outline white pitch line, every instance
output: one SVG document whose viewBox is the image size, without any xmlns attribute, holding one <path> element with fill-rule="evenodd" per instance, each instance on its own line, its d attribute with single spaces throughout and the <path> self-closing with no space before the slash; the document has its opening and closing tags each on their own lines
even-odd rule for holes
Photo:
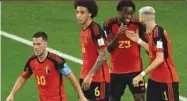
<svg viewBox="0 0 187 101">
<path fill-rule="evenodd" d="M 81 59 L 77 58 L 67 54 L 61 52 L 51 48 L 48 48 L 49 51 L 58 55 L 64 58 L 79 64 L 82 64 L 83 63 Z M 2 30 L 0 34 L 3 36 L 17 41 L 27 45 L 32 46 L 32 41 L 27 40 L 23 38 L 17 36 L 3 31 Z M 187 101 L 187 98 L 182 96 L 178 97 L 180 98 L 180 101 Z"/>
<path fill-rule="evenodd" d="M 56 54 L 64 58 L 77 63 L 80 64 L 82 64 L 83 63 L 81 59 L 77 58 L 67 54 L 63 53 L 52 48 L 48 48 L 48 51 Z M 3 31 L 1 31 L 1 35 L 11 39 L 15 40 L 19 42 L 27 45 L 32 46 L 32 41 L 27 40 L 23 38 L 17 36 Z"/>
</svg>

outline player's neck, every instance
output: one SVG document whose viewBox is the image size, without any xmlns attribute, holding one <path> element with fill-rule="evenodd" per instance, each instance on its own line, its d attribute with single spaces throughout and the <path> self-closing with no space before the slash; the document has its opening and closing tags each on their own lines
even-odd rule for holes
<svg viewBox="0 0 187 101">
<path fill-rule="evenodd" d="M 38 55 L 38 60 L 41 62 L 45 61 L 46 57 L 47 59 L 48 51 L 46 49 L 39 57 Z"/>
<path fill-rule="evenodd" d="M 84 30 L 92 23 L 92 19 L 90 17 L 83 25 L 83 30 Z"/>
<path fill-rule="evenodd" d="M 146 31 L 147 33 L 151 33 L 152 31 L 156 25 L 155 21 L 151 21 L 147 23 L 146 26 Z"/>
</svg>

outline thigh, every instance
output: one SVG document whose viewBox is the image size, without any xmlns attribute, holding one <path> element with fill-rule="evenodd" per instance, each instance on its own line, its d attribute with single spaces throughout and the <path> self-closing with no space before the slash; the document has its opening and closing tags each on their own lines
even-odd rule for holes
<svg viewBox="0 0 187 101">
<path fill-rule="evenodd" d="M 150 79 L 149 78 L 148 83 L 146 97 L 146 101 L 163 101 L 162 98 L 161 91 L 159 87 L 159 84 L 158 84 L 152 80 Z"/>
<path fill-rule="evenodd" d="M 168 83 L 166 88 L 168 89 L 165 90 L 168 101 L 179 101 L 179 84 L 175 82 L 176 83 Z"/>
<path fill-rule="evenodd" d="M 178 82 L 177 84 L 169 83 L 162 83 L 156 82 L 150 79 L 149 79 L 148 83 L 147 94 L 147 101 L 179 101 L 178 85 Z"/>
<path fill-rule="evenodd" d="M 179 101 L 179 83 L 177 82 L 173 83 L 172 85 L 174 96 L 174 101 Z"/>
<path fill-rule="evenodd" d="M 121 97 L 123 94 L 126 87 L 126 82 L 124 81 L 128 81 L 124 79 L 126 79 L 124 75 L 122 74 L 114 74 L 110 73 L 112 74 L 109 76 L 111 76 L 110 89 L 110 101 L 120 101 Z"/>
<path fill-rule="evenodd" d="M 108 101 L 109 99 L 109 83 L 101 82 L 92 82 L 89 89 L 90 90 L 84 91 L 83 92 L 86 98 L 90 101 Z M 82 84 L 83 80 L 80 80 L 80 84 Z"/>
</svg>

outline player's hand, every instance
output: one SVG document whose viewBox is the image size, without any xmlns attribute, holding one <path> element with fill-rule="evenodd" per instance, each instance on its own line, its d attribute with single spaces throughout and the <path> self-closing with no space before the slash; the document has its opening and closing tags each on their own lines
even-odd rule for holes
<svg viewBox="0 0 187 101">
<path fill-rule="evenodd" d="M 122 22 L 118 30 L 117 35 L 125 34 L 125 32 L 127 29 L 127 25 L 123 25 L 123 24 Z"/>
<path fill-rule="evenodd" d="M 131 40 L 135 42 L 138 42 L 139 36 L 139 31 L 137 29 L 136 32 L 127 30 L 125 34 L 126 34 L 127 37 Z"/>
<path fill-rule="evenodd" d="M 11 94 L 7 97 L 6 101 L 14 101 L 14 97 L 13 94 Z"/>
<path fill-rule="evenodd" d="M 133 78 L 133 83 L 134 87 L 139 87 L 140 86 L 139 83 L 141 81 L 143 81 L 143 77 L 140 73 L 139 75 Z"/>
<path fill-rule="evenodd" d="M 82 88 L 85 92 L 86 91 L 90 88 L 90 85 L 92 81 L 92 76 L 88 75 L 87 75 L 84 80 L 82 84 Z"/>
</svg>

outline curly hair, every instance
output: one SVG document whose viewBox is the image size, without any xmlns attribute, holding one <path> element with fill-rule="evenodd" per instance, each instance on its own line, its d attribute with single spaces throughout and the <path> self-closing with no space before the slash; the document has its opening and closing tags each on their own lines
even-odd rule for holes
<svg viewBox="0 0 187 101">
<path fill-rule="evenodd" d="M 86 7 L 91 14 L 91 18 L 93 18 L 97 16 L 98 11 L 98 7 L 95 1 L 96 0 L 87 0 L 89 1 L 83 0 L 75 0 L 74 5 L 75 10 L 78 6 L 81 6 Z"/>
<path fill-rule="evenodd" d="M 119 1 L 119 3 L 117 5 L 116 10 L 119 11 L 123 11 L 121 10 L 125 7 L 132 7 L 134 12 L 135 12 L 135 5 L 132 1 L 128 0 L 123 0 Z"/>
</svg>

